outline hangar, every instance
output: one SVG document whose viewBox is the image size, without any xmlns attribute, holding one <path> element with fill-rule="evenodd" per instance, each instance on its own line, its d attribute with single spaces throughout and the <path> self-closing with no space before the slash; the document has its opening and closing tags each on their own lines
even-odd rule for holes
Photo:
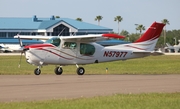
<svg viewBox="0 0 180 109">
<path fill-rule="evenodd" d="M 76 35 L 95 34 L 109 33 L 113 31 L 113 29 L 108 28 L 92 24 L 75 20 L 74 19 L 66 18 L 56 18 L 53 16 L 52 16 L 49 18 L 38 18 L 36 15 L 31 18 L 5 18 L 1 17 L 0 20 L 0 38 L 12 38 L 16 35 L 18 34 L 25 35 L 39 35 L 52 36 L 56 36 L 58 35 L 63 36 Z"/>
</svg>

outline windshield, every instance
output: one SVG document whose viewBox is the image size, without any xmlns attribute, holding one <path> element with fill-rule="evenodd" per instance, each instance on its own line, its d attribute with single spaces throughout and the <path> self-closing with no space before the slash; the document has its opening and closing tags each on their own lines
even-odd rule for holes
<svg viewBox="0 0 180 109">
<path fill-rule="evenodd" d="M 59 46 L 61 41 L 59 38 L 52 38 L 48 40 L 44 43 L 49 43 L 55 45 L 55 46 Z"/>
</svg>

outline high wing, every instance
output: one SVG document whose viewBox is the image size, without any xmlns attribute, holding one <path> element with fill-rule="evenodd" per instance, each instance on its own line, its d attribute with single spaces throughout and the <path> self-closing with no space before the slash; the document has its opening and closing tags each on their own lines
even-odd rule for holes
<svg viewBox="0 0 180 109">
<path fill-rule="evenodd" d="M 110 38 L 117 38 L 121 39 L 126 37 L 119 35 L 115 34 L 111 34 L 107 33 L 109 34 L 93 34 L 85 35 L 69 36 L 41 36 L 25 35 L 18 35 L 14 36 L 14 38 L 18 38 L 22 39 L 31 40 L 36 39 L 40 40 L 44 41 L 42 40 L 47 40 L 54 37 L 59 37 L 64 40 L 72 40 L 79 41 L 90 42 L 94 42 L 104 40 L 106 40 Z"/>
<path fill-rule="evenodd" d="M 30 35 L 17 35 L 15 36 L 14 37 L 14 38 L 18 38 L 28 40 L 34 40 L 32 39 L 42 40 L 44 42 L 49 39 L 53 37 L 56 37 L 54 36 L 40 36 L 36 35 L 38 36 Z"/>
<path fill-rule="evenodd" d="M 86 42 L 94 42 L 104 40 L 106 40 L 110 38 L 117 38 L 121 39 L 126 37 L 120 35 L 114 34 L 88 34 L 90 35 L 86 35 L 72 36 L 66 36 L 68 37 L 64 36 L 60 36 L 61 39 L 66 40 L 68 40 L 81 41 Z"/>
</svg>

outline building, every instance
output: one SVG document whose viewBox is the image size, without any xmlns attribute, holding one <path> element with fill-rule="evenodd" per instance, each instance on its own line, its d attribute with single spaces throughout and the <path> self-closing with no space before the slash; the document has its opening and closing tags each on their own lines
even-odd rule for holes
<svg viewBox="0 0 180 109">
<path fill-rule="evenodd" d="M 4 18 L 0 17 L 0 43 L 9 44 L 19 44 L 19 43 L 18 39 L 14 39 L 14 36 L 18 34 L 23 35 L 39 35 L 52 36 L 56 36 L 60 35 L 61 36 L 80 35 L 93 34 L 98 34 L 109 33 L 113 31 L 113 29 L 108 28 L 96 25 L 67 18 L 56 18 L 53 16 L 52 16 L 49 18 L 39 18 L 36 16 L 31 17 L 33 18 Z M 120 44 L 127 43 L 127 42 L 122 41 L 113 39 L 113 40 L 106 41 L 102 41 L 98 42 L 100 44 L 104 46 Z M 43 43 L 42 41 L 38 40 L 22 40 L 23 44 Z"/>
<path fill-rule="evenodd" d="M 92 24 L 75 20 L 74 19 L 64 18 L 56 18 L 53 16 L 52 16 L 49 18 L 39 18 L 36 16 L 31 17 L 33 18 L 0 18 L 0 39 L 3 38 L 12 38 L 16 35 L 18 34 L 23 35 L 41 35 L 52 36 L 56 36 L 60 35 L 63 36 L 76 35 L 95 34 L 99 34 L 112 32 L 113 30 L 108 28 Z"/>
</svg>

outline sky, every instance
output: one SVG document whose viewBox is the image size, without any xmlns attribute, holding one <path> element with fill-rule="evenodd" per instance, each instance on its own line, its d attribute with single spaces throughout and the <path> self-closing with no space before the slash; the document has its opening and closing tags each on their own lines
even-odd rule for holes
<svg viewBox="0 0 180 109">
<path fill-rule="evenodd" d="M 168 30 L 180 29 L 180 0 L 0 0 L 0 17 L 32 17 L 35 15 L 40 18 L 49 18 L 53 15 L 55 16 L 59 16 L 62 18 L 72 18 L 70 19 L 82 18 L 83 22 L 85 22 L 98 25 L 98 21 L 95 21 L 95 17 L 99 15 L 103 17 L 103 18 L 100 22 L 101 26 L 113 29 L 116 33 L 118 30 L 118 23 L 114 21 L 115 16 L 120 16 L 124 19 L 120 22 L 120 31 L 125 30 L 129 32 L 130 33 L 134 33 L 136 32 L 135 28 L 136 28 L 135 24 L 140 24 L 144 25 L 146 29 L 155 21 L 160 22 L 164 19 L 167 19 L 171 25 L 167 25 L 166 28 Z"/>
</svg>

